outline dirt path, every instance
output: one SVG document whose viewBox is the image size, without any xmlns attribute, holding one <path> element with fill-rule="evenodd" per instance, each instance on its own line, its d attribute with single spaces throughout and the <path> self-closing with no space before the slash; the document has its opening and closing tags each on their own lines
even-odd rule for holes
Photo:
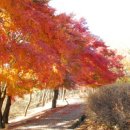
<svg viewBox="0 0 130 130">
<path fill-rule="evenodd" d="M 79 104 L 74 104 L 68 105 L 61 107 L 59 107 L 54 109 L 50 109 L 45 112 L 45 111 L 39 113 L 33 117 L 30 118 L 23 121 L 16 122 L 9 125 L 9 129 L 12 130 L 65 130 L 70 126 L 73 124 L 76 119 L 80 118 L 81 115 L 85 113 L 83 112 L 84 108 L 84 105 L 81 103 L 77 103 Z"/>
</svg>

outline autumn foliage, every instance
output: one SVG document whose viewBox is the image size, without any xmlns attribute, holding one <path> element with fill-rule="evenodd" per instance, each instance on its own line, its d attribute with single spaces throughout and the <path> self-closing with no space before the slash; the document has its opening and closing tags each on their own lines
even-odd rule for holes
<svg viewBox="0 0 130 130">
<path fill-rule="evenodd" d="M 70 80 L 76 83 L 81 84 L 100 85 L 112 82 L 122 75 L 122 67 L 120 63 L 121 57 L 116 55 L 115 52 L 109 49 L 105 46 L 104 42 L 92 35 L 88 30 L 85 25 L 86 24 L 84 18 L 78 21 L 72 20 L 71 16 L 67 16 L 66 14 L 55 15 L 55 11 L 53 9 L 43 2 L 37 2 L 30 0 L 16 0 L 18 1 L 10 0 L 3 0 L 0 2 L 1 12 L 1 37 L 0 41 L 1 45 L 1 56 L 1 66 L 7 63 L 9 64 L 11 69 L 14 68 L 17 72 L 16 77 L 19 78 L 18 73 L 28 73 L 29 70 L 36 75 L 35 80 L 38 80 L 38 83 L 44 83 L 43 87 L 49 87 L 53 88 L 62 84 L 67 80 Z M 27 86 L 26 82 L 21 79 L 14 80 L 18 86 L 21 81 L 22 86 Z"/>
<path fill-rule="evenodd" d="M 51 88 L 53 89 L 61 87 L 71 88 L 75 87 L 75 84 L 81 85 L 85 85 L 89 86 L 94 87 L 113 82 L 118 78 L 123 75 L 123 69 L 122 65 L 119 61 L 123 58 L 115 53 L 116 52 L 108 48 L 101 39 L 91 34 L 86 26 L 86 23 L 84 19 L 80 19 L 79 21 L 73 19 L 72 16 L 67 16 L 66 14 L 62 14 L 56 15 L 55 10 L 48 5 L 48 1 L 36 0 L 1 0 L 0 3 L 0 81 L 6 84 L 6 94 L 10 96 L 14 96 L 18 95 L 21 96 L 26 93 L 31 92 L 35 88 Z"/>
</svg>

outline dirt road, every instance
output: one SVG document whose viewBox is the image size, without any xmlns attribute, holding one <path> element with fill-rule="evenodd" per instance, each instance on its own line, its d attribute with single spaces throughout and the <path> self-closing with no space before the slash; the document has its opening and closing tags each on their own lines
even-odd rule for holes
<svg viewBox="0 0 130 130">
<path fill-rule="evenodd" d="M 51 109 L 41 112 L 30 118 L 25 120 L 13 123 L 9 125 L 9 129 L 12 130 L 65 130 L 74 123 L 76 119 L 80 118 L 83 113 L 84 115 L 84 105 L 81 103 L 74 103 L 76 104 L 72 104 L 60 107 L 53 109 Z"/>
</svg>

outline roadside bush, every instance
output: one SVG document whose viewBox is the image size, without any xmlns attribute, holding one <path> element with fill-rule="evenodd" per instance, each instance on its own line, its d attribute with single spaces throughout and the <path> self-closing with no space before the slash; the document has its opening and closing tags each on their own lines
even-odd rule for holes
<svg viewBox="0 0 130 130">
<path fill-rule="evenodd" d="M 88 97 L 87 96 L 86 107 L 86 113 L 90 119 L 100 122 L 102 122 L 108 126 L 112 128 L 114 128 L 114 126 L 120 130 L 128 130 L 127 124 L 127 120 L 130 119 L 130 85 L 128 84 L 116 85 L 118 84 L 111 84 L 113 85 L 104 86 L 101 88 L 96 89 L 94 92 L 90 93 Z"/>
</svg>

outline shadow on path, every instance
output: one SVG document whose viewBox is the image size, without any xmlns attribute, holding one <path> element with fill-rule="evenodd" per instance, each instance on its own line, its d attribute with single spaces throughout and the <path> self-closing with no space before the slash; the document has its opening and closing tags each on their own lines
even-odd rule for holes
<svg viewBox="0 0 130 130">
<path fill-rule="evenodd" d="M 43 111 L 32 117 L 28 119 L 21 121 L 20 121 L 13 123 L 10 124 L 9 127 L 10 130 L 20 130 L 24 129 L 29 130 L 39 130 L 52 129 L 61 130 L 66 129 L 73 124 L 75 120 L 81 117 L 84 113 L 84 109 L 85 105 L 83 104 L 70 104 L 72 105 L 68 105 L 61 107 L 60 107 L 53 109 L 49 109 L 45 111 Z"/>
</svg>

